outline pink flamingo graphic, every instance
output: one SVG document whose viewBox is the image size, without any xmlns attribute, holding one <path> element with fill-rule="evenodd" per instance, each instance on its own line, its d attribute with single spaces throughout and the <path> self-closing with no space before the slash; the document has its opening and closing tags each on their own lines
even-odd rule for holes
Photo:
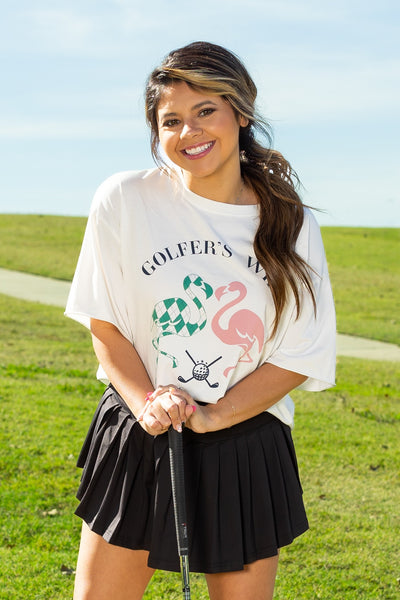
<svg viewBox="0 0 400 600">
<path fill-rule="evenodd" d="M 219 288 L 215 291 L 215 295 L 219 301 L 223 295 L 232 292 L 239 292 L 239 295 L 220 309 L 215 315 L 211 322 L 212 329 L 216 336 L 223 342 L 228 345 L 235 345 L 239 346 L 243 349 L 243 353 L 240 357 L 238 362 L 253 362 L 250 352 L 257 341 L 258 349 L 260 353 L 264 342 L 264 326 L 260 318 L 252 311 L 245 309 L 239 310 L 233 314 L 229 320 L 228 327 L 225 329 L 221 327 L 220 320 L 224 313 L 232 307 L 241 302 L 247 296 L 247 289 L 241 282 L 235 281 Z M 227 377 L 229 372 L 236 367 L 231 365 L 224 370 L 224 376 Z"/>
</svg>

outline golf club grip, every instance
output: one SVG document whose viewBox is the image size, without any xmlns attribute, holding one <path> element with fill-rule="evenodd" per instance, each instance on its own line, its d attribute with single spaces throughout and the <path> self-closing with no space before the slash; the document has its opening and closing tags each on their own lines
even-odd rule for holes
<svg viewBox="0 0 400 600">
<path fill-rule="evenodd" d="M 171 425 L 168 431 L 170 465 L 172 490 L 174 509 L 176 534 L 178 547 L 179 556 L 188 556 L 188 540 L 186 516 L 185 490 L 184 481 L 184 467 L 183 456 L 182 433 L 177 432 Z"/>
</svg>

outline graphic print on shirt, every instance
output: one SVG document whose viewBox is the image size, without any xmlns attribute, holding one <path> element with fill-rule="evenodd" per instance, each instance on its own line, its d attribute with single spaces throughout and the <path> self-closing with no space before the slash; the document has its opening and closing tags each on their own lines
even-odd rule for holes
<svg viewBox="0 0 400 600">
<path fill-rule="evenodd" d="M 222 358 L 222 356 L 220 356 L 208 364 L 201 360 L 201 361 L 196 362 L 187 350 L 184 350 L 194 364 L 192 371 L 192 377 L 185 379 L 180 375 L 177 379 L 182 383 L 188 383 L 194 379 L 197 381 L 206 381 L 206 382 L 210 388 L 216 388 L 219 386 L 219 382 L 215 382 L 212 384 L 208 381 L 208 377 L 210 373 L 210 367 Z"/>
<path fill-rule="evenodd" d="M 159 349 L 160 338 L 171 335 L 176 335 L 186 337 L 190 337 L 203 329 L 207 322 L 207 316 L 202 301 L 211 297 L 213 293 L 212 287 L 202 279 L 202 277 L 196 274 L 190 274 L 183 279 L 183 288 L 185 292 L 192 304 L 192 307 L 182 298 L 178 297 L 168 298 L 155 304 L 152 315 L 153 322 L 158 328 L 157 334 L 152 341 L 153 347 L 161 354 L 171 359 L 174 369 L 178 363 L 176 357 L 164 351 Z"/>
<path fill-rule="evenodd" d="M 256 342 L 258 346 L 258 352 L 261 352 L 264 342 L 264 326 L 259 316 L 254 312 L 247 309 L 241 309 L 231 315 L 229 319 L 227 328 L 221 327 L 221 320 L 227 311 L 241 302 L 247 296 L 247 288 L 240 282 L 234 281 L 225 286 L 219 287 L 214 293 L 219 302 L 224 295 L 238 292 L 235 298 L 225 304 L 215 315 L 212 320 L 211 326 L 214 333 L 222 342 L 228 345 L 235 345 L 240 347 L 244 350 L 237 362 L 242 362 L 252 363 L 253 359 L 250 353 Z M 233 365 L 226 368 L 223 373 L 226 378 L 230 371 L 234 369 L 236 365 Z"/>
</svg>

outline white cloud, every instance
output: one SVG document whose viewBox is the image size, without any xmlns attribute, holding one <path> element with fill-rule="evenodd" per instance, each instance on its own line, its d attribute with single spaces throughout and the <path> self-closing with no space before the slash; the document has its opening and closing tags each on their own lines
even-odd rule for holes
<svg viewBox="0 0 400 600">
<path fill-rule="evenodd" d="M 166 29 L 172 24 L 180 23 L 184 20 L 200 21 L 204 18 L 204 23 L 212 19 L 225 17 L 227 21 L 233 13 L 237 17 L 254 17 L 255 25 L 261 18 L 266 24 L 266 34 L 268 34 L 268 27 L 274 20 L 283 21 L 287 23 L 341 22 L 354 13 L 359 15 L 374 9 L 372 0 L 367 8 L 364 0 L 336 0 L 335 2 L 319 0 L 246 0 L 245 4 L 240 0 L 202 0 L 201 11 L 195 8 L 195 15 L 188 10 L 186 1 L 180 0 L 171 0 L 167 3 L 163 0 L 153 0 L 150 6 L 150 11 L 146 11 L 142 4 L 139 8 L 136 3 L 131 0 L 113 0 L 114 6 L 121 10 L 125 16 L 130 16 L 131 24 L 143 22 L 148 27 L 156 27 L 160 25 Z"/>
<path fill-rule="evenodd" d="M 361 57 L 337 56 L 316 56 L 302 55 L 300 51 L 294 61 L 281 59 L 280 64 L 269 67 L 266 73 L 257 73 L 255 78 L 258 83 L 260 108 L 272 119 L 292 122 L 300 122 L 320 120 L 347 120 L 375 115 L 379 117 L 379 111 L 385 111 L 385 116 L 392 112 L 399 115 L 400 97 L 400 82 L 398 78 L 400 71 L 400 59 L 366 61 Z"/>
<path fill-rule="evenodd" d="M 71 89 L 51 90 L 40 88 L 31 92 L 29 104 L 40 109 L 43 113 L 77 115 L 86 115 L 89 119 L 98 116 L 104 117 L 114 116 L 130 118 L 139 112 L 144 115 L 144 91 L 141 87 L 129 86 L 103 86 L 99 83 L 80 91 L 75 88 Z"/>
<path fill-rule="evenodd" d="M 29 140 L 82 140 L 133 139 L 144 135 L 146 131 L 143 120 L 127 119 L 114 119 L 116 120 L 102 119 L 60 120 L 43 118 L 33 119 L 7 119 L 7 121 L 0 121 L 0 139 Z"/>
<path fill-rule="evenodd" d="M 36 48 L 47 50 L 53 53 L 64 52 L 74 55 L 84 54 L 85 56 L 97 54 L 101 46 L 101 34 L 104 30 L 107 21 L 104 14 L 94 12 L 87 14 L 66 5 L 62 8 L 30 8 L 23 11 L 18 15 L 19 24 L 37 44 Z"/>
<path fill-rule="evenodd" d="M 352 178 L 344 177 L 326 179 L 322 181 L 313 180 L 310 192 L 303 200 L 311 205 L 321 208 L 323 212 L 315 213 L 320 224 L 345 226 L 352 225 L 371 227 L 400 227 L 400 196 L 395 192 L 396 184 L 394 177 L 386 181 L 379 180 L 373 174 L 362 180 L 355 174 Z"/>
<path fill-rule="evenodd" d="M 148 5 L 130 0 L 100 0 L 96 2 L 88 0 L 84 3 L 74 0 L 53 2 L 42 0 L 32 3 L 26 1 L 15 4 L 11 16 L 21 38 L 34 41 L 33 51 L 47 50 L 60 54 L 106 57 L 114 56 L 135 45 L 135 35 L 142 45 L 150 49 L 152 44 L 161 47 L 173 39 L 172 45 L 180 45 L 182 39 L 207 39 L 216 35 L 224 37 L 225 31 L 234 30 L 243 22 L 253 23 L 255 38 L 261 36 L 267 39 L 276 24 L 304 23 L 309 24 L 342 22 L 360 0 L 328 2 L 324 3 L 317 0 L 249 0 L 244 8 L 242 0 L 203 0 L 200 11 L 190 7 L 182 0 L 154 0 Z"/>
<path fill-rule="evenodd" d="M 348 13 L 351 6 L 358 3 L 353 0 L 353 2 L 336 0 L 335 2 L 321 2 L 321 0 L 246 0 L 246 11 L 257 11 L 257 17 L 262 15 L 270 22 L 275 19 L 290 22 L 304 22 L 311 23 L 316 21 L 321 22 L 336 20 L 340 20 Z M 242 0 L 225 0 L 224 4 L 228 7 L 244 7 Z"/>
<path fill-rule="evenodd" d="M 23 37 L 34 42 L 32 47 L 35 53 L 50 53 L 54 55 L 63 55 L 75 57 L 108 59 L 120 56 L 127 57 L 133 51 L 139 51 L 139 55 L 145 55 L 153 40 L 161 43 L 162 35 L 172 31 L 166 24 L 170 17 L 170 8 L 167 3 L 159 2 L 157 7 L 153 2 L 150 8 L 134 3 L 126 3 L 112 0 L 95 3 L 83 3 L 71 1 L 72 2 L 61 2 L 55 5 L 43 3 L 30 5 L 24 9 L 17 8 L 14 15 L 14 21 Z M 188 11 L 180 11 L 182 22 L 188 19 Z"/>
</svg>

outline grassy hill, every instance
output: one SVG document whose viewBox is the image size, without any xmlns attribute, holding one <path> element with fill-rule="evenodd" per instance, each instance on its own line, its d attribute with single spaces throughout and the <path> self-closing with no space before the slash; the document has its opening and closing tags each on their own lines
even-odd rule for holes
<svg viewBox="0 0 400 600">
<path fill-rule="evenodd" d="M 72 217 L 33 215 L 18 215 L 0 214 L 0 267 L 36 274 L 63 280 L 72 280 L 85 228 L 86 218 L 82 217 Z"/>
<path fill-rule="evenodd" d="M 399 255 L 400 229 L 348 228 L 326 227 L 322 229 L 335 299 L 339 332 L 400 344 L 400 266 Z M 34 215 L 0 215 L 0 267 L 68 280 L 72 279 L 86 223 L 86 218 Z"/>
<path fill-rule="evenodd" d="M 79 543 L 80 521 L 73 514 L 77 504 L 75 497 L 80 475 L 75 463 L 102 389 L 95 377 L 96 363 L 88 334 L 84 328 L 64 317 L 60 308 L 17 300 L 0 295 L 0 327 L 2 334 L 0 349 L 0 493 L 0 600 L 64 600 L 72 597 L 73 577 Z M 294 435 L 311 530 L 282 551 L 275 599 L 280 600 L 395 600 L 398 596 L 398 567 L 400 519 L 398 510 L 400 461 L 399 447 L 400 423 L 400 383 L 397 363 L 340 358 L 338 366 L 338 385 L 320 394 L 295 392 L 296 424 Z M 145 596 L 146 600 L 178 600 L 182 597 L 180 575 L 159 572 Z M 208 599 L 204 578 L 191 574 L 193 599 Z"/>
<path fill-rule="evenodd" d="M 322 231 L 335 300 L 339 332 L 400 344 L 400 229 L 324 227 Z"/>
</svg>

